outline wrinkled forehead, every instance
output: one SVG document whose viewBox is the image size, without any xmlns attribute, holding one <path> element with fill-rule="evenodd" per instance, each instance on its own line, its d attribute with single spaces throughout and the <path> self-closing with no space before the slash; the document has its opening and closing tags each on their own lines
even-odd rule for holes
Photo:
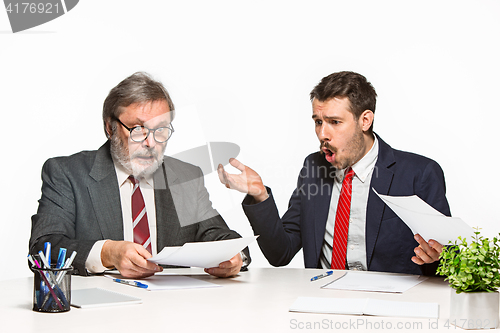
<svg viewBox="0 0 500 333">
<path fill-rule="evenodd" d="M 170 124 L 173 120 L 175 116 L 175 111 L 170 110 L 166 101 L 164 100 L 140 103 L 135 103 L 125 107 L 118 107 L 118 113 L 121 120 L 127 122 L 131 126 L 135 125 L 156 126 L 161 126 Z"/>
<path fill-rule="evenodd" d="M 151 117 L 138 117 L 137 119 L 138 123 L 150 128 L 152 128 L 164 126 L 168 126 L 173 120 L 175 116 L 175 111 L 170 111 Z"/>
</svg>

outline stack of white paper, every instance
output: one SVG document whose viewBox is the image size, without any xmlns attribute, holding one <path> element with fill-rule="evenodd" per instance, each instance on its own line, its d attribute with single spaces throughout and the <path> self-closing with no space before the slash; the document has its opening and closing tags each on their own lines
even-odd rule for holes
<svg viewBox="0 0 500 333">
<path fill-rule="evenodd" d="M 350 290 L 379 292 L 402 293 L 409 289 L 426 280 L 428 278 L 415 275 L 405 275 L 386 273 L 356 271 L 347 271 L 342 277 L 323 286 L 322 288 L 329 289 Z"/>
<path fill-rule="evenodd" d="M 388 301 L 366 298 L 359 299 L 345 298 L 329 298 L 307 297 L 298 297 L 296 301 L 291 305 L 289 311 L 294 312 L 321 313 L 337 314 L 356 315 L 370 315 L 379 316 L 429 318 L 439 318 L 439 305 L 435 303 L 403 302 L 395 301 Z"/>
</svg>

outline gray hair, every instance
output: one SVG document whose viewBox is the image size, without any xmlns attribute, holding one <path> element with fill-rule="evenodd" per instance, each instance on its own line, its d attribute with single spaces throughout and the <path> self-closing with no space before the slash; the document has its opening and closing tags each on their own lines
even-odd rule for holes
<svg viewBox="0 0 500 333">
<path fill-rule="evenodd" d="M 126 107 L 132 104 L 138 103 L 155 102 L 153 101 L 165 100 L 168 104 L 170 111 L 174 111 L 174 105 L 167 91 L 161 82 L 154 80 L 147 72 L 136 72 L 122 81 L 110 91 L 103 104 L 103 123 L 106 137 L 110 138 L 106 130 L 106 123 L 109 122 L 115 123 L 114 119 L 118 117 L 123 111 L 119 107 Z"/>
</svg>

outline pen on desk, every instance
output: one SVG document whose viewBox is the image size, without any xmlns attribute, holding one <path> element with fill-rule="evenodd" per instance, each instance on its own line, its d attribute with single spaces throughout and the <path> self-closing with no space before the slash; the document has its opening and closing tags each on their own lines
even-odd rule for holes
<svg viewBox="0 0 500 333">
<path fill-rule="evenodd" d="M 148 285 L 142 283 L 137 281 L 131 281 L 119 279 L 113 279 L 114 282 L 116 282 L 124 284 L 141 288 L 148 288 Z"/>
<path fill-rule="evenodd" d="M 333 271 L 328 271 L 320 275 L 316 276 L 312 278 L 311 277 L 311 281 L 315 281 L 322 278 L 329 276 L 333 274 Z"/>
</svg>

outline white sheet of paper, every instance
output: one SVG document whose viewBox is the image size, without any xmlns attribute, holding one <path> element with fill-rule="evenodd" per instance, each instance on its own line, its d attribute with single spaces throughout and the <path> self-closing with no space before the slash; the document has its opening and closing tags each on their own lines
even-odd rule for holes
<svg viewBox="0 0 500 333">
<path fill-rule="evenodd" d="M 331 289 L 365 291 L 378 292 L 402 293 L 427 279 L 427 278 L 416 275 L 400 275 L 385 273 L 370 273 L 358 271 L 348 271 L 344 276 L 323 286 L 322 288 Z"/>
<path fill-rule="evenodd" d="M 365 309 L 365 314 L 377 316 L 406 317 L 414 317 L 418 318 L 422 317 L 427 318 L 439 318 L 439 304 L 437 303 L 404 302 L 373 299 L 368 299 Z"/>
<path fill-rule="evenodd" d="M 330 298 L 308 297 L 298 297 L 288 310 L 294 312 L 320 313 L 339 314 L 364 315 L 399 317 L 428 318 L 438 318 L 439 314 L 439 305 L 435 303 L 403 302 L 395 301 L 387 301 L 368 298 L 355 299 L 349 298 Z"/>
<path fill-rule="evenodd" d="M 447 217 L 436 210 L 416 195 L 408 196 L 392 196 L 382 195 L 373 190 L 408 226 L 414 234 L 420 234 L 426 241 L 433 239 L 444 245 L 454 241 L 460 236 L 470 239 L 474 234 L 474 230 L 462 220 L 457 217 Z"/>
<path fill-rule="evenodd" d="M 159 253 L 148 260 L 158 264 L 171 265 L 206 268 L 217 267 L 221 262 L 229 260 L 237 254 L 257 238 L 258 236 L 247 237 L 225 240 L 205 242 L 198 242 L 186 243 L 181 247 L 166 247 Z"/>
<path fill-rule="evenodd" d="M 364 314 L 363 310 L 365 306 L 367 299 L 339 298 L 302 297 L 298 297 L 294 303 L 290 306 L 289 311 L 294 312 L 321 313 L 343 314 L 362 315 Z"/>
<path fill-rule="evenodd" d="M 187 289 L 206 288 L 221 287 L 221 286 L 210 282 L 197 279 L 186 276 L 178 275 L 154 275 L 147 278 L 141 279 L 122 279 L 124 280 L 133 281 L 137 281 L 147 285 L 148 286 L 147 290 L 151 291 L 158 290 L 164 290 Z M 110 278 L 116 278 L 113 276 L 108 276 L 104 276 Z"/>
<path fill-rule="evenodd" d="M 71 305 L 75 307 L 84 309 L 88 308 L 103 307 L 121 305 L 138 304 L 143 303 L 141 299 L 127 295 L 104 289 L 100 288 L 88 288 L 84 289 L 71 290 Z"/>
</svg>

